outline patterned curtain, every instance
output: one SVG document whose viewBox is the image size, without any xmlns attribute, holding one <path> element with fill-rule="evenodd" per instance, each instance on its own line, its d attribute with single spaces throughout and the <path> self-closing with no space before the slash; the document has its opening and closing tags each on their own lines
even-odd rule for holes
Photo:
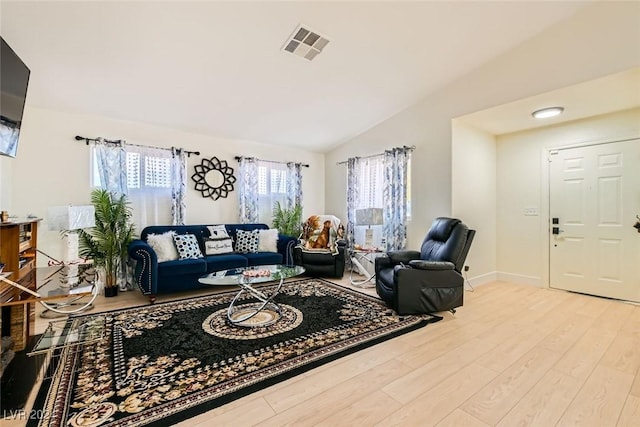
<svg viewBox="0 0 640 427">
<path fill-rule="evenodd" d="M 172 165 L 171 169 L 172 173 L 172 186 L 171 191 L 172 205 L 171 209 L 172 215 L 172 225 L 184 225 L 185 221 L 186 213 L 185 194 L 186 196 L 186 154 L 184 150 L 172 147 L 171 151 L 172 155 Z"/>
<path fill-rule="evenodd" d="M 238 180 L 239 210 L 239 219 L 240 223 L 257 223 L 259 219 L 259 213 L 258 174 L 258 165 L 255 158 L 247 157 L 239 157 Z"/>
<path fill-rule="evenodd" d="M 350 248 L 354 247 L 355 241 L 355 211 L 359 203 L 358 195 L 359 193 L 359 181 L 360 159 L 356 157 L 347 159 L 347 224 L 346 231 L 347 241 Z"/>
<path fill-rule="evenodd" d="M 102 138 L 95 142 L 95 152 L 101 188 L 105 189 L 117 195 L 123 194 L 128 195 L 127 180 L 127 166 L 126 153 L 124 143 L 116 144 L 103 142 Z"/>
<path fill-rule="evenodd" d="M 302 205 L 302 200 L 303 196 L 302 189 L 302 165 L 299 163 L 287 163 L 287 186 L 288 190 L 286 200 L 286 207 L 291 208 L 297 205 Z"/>
<path fill-rule="evenodd" d="M 383 234 L 386 240 L 386 250 L 400 250 L 406 248 L 407 196 L 407 185 L 408 181 L 407 170 L 411 155 L 412 149 L 408 147 L 398 147 L 384 152 L 384 179 L 383 194 L 384 206 L 383 210 L 384 226 Z"/>
</svg>

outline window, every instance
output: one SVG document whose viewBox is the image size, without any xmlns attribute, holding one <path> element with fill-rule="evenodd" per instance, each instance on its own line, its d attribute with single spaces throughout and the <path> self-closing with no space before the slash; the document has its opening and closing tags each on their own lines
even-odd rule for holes
<svg viewBox="0 0 640 427">
<path fill-rule="evenodd" d="M 411 158 L 406 146 L 380 155 L 360 159 L 356 158 L 350 159 L 349 164 L 347 196 L 348 205 L 349 227 L 352 233 L 351 239 L 353 243 L 367 243 L 378 247 L 383 246 L 390 250 L 402 249 L 406 241 L 406 223 L 411 219 L 412 203 L 411 190 Z M 370 208 L 383 209 L 385 225 L 357 224 L 357 218 L 356 211 Z M 402 179 L 406 172 L 406 182 Z"/>
<path fill-rule="evenodd" d="M 287 172 L 286 167 L 282 168 L 281 165 L 263 165 L 258 167 L 258 192 L 261 197 L 271 195 L 269 194 L 287 195 L 287 190 L 286 186 L 287 182 Z"/>
<path fill-rule="evenodd" d="M 360 167 L 358 172 L 359 192 L 359 200 L 355 207 L 356 209 L 369 208 L 380 208 L 384 207 L 383 198 L 384 172 L 384 157 L 381 155 L 361 160 Z"/>
<path fill-rule="evenodd" d="M 130 145 L 126 145 L 126 180 L 129 200 L 132 211 L 132 221 L 136 226 L 136 230 L 141 231 L 146 225 L 157 224 L 172 224 L 172 171 L 172 154 L 170 150 Z M 95 147 L 91 147 L 91 186 L 96 187 L 102 187 L 101 179 L 98 166 L 98 161 Z"/>
<path fill-rule="evenodd" d="M 141 152 L 135 152 L 127 151 L 126 156 L 127 186 L 128 190 L 148 190 L 161 189 L 159 190 L 171 189 L 171 153 L 167 152 L 165 157 L 158 157 L 155 155 L 145 154 Z M 92 164 L 91 171 L 91 183 L 92 187 L 101 187 L 101 181 L 97 162 L 97 158 L 93 147 L 92 146 L 91 155 Z"/>
<path fill-rule="evenodd" d="M 287 184 L 288 172 L 286 164 L 258 161 L 258 192 L 259 214 L 259 221 L 267 224 L 271 224 L 274 205 L 279 201 L 281 205 L 285 205 L 288 191 Z"/>
<path fill-rule="evenodd" d="M 363 159 L 359 163 L 356 172 L 357 187 L 355 204 L 353 208 L 353 217 L 356 217 L 355 213 L 358 209 L 377 208 L 383 209 L 384 205 L 383 200 L 384 176 L 384 157 L 380 155 Z M 381 225 L 366 226 L 355 224 L 355 242 L 361 244 L 367 243 L 376 246 L 381 246 L 383 229 Z M 365 237 L 367 232 L 371 234 L 370 241 Z"/>
</svg>

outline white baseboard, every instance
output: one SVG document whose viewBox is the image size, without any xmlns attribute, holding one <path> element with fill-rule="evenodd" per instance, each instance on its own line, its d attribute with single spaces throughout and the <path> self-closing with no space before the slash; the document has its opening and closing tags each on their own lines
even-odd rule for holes
<svg viewBox="0 0 640 427">
<path fill-rule="evenodd" d="M 541 288 L 544 287 L 544 283 L 540 277 L 523 275 L 519 274 L 503 272 L 497 272 L 497 280 L 507 282 L 532 286 Z"/>
<path fill-rule="evenodd" d="M 490 283 L 497 281 L 497 272 L 486 273 L 478 276 L 470 277 L 466 277 L 465 281 L 471 284 L 471 286 L 475 287 Z"/>
</svg>

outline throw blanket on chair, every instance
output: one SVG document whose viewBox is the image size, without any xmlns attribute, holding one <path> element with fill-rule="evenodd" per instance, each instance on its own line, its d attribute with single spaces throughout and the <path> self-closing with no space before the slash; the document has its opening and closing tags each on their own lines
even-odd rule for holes
<svg viewBox="0 0 640 427">
<path fill-rule="evenodd" d="M 303 229 L 302 233 L 300 246 L 305 250 L 320 251 L 329 251 L 334 255 L 338 254 L 337 240 L 343 239 L 344 233 L 344 228 L 339 219 L 332 215 L 312 215 L 307 219 L 303 225 Z"/>
</svg>

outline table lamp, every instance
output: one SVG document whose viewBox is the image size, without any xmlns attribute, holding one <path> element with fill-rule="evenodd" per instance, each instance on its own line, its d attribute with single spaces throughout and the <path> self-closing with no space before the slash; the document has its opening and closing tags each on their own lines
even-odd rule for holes
<svg viewBox="0 0 640 427">
<path fill-rule="evenodd" d="M 383 225 L 383 208 L 366 208 L 364 209 L 358 209 L 355 211 L 356 217 L 356 225 L 361 226 L 369 226 L 365 232 L 365 247 L 371 247 L 373 242 L 373 231 L 371 228 L 372 225 Z"/>
<path fill-rule="evenodd" d="M 79 259 L 78 251 L 79 247 L 78 240 L 78 235 L 76 230 L 95 226 L 95 210 L 93 205 L 83 205 L 79 206 L 59 206 L 48 208 L 48 229 L 51 231 L 64 231 L 63 238 L 63 256 L 62 261 L 66 263 L 72 262 Z"/>
</svg>

